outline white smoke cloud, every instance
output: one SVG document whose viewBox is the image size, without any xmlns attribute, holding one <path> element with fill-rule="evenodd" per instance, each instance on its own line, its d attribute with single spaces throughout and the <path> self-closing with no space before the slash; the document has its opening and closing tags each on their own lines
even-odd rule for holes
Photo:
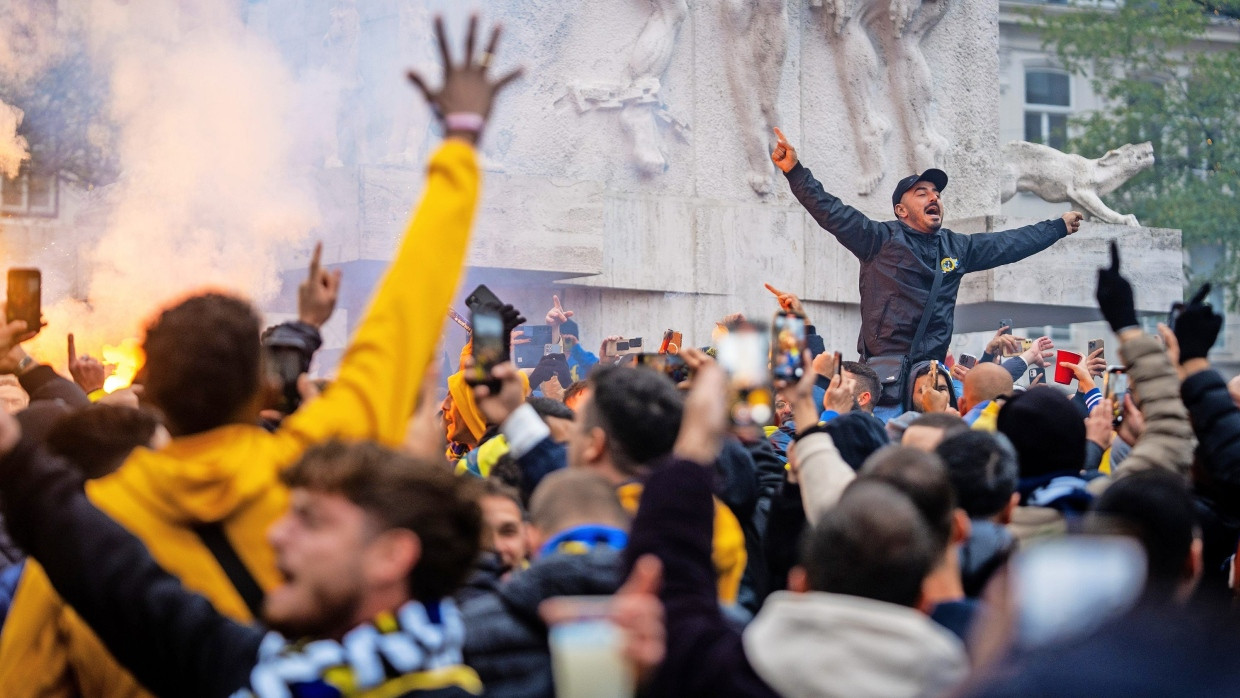
<svg viewBox="0 0 1240 698">
<path fill-rule="evenodd" d="M 241 293 L 261 304 L 279 292 L 278 257 L 293 245 L 301 247 L 319 219 L 304 154 L 302 90 L 271 43 L 245 27 L 236 4 L 205 0 L 129 0 L 94 0 L 81 18 L 93 59 L 107 65 L 112 82 L 108 117 L 118 125 L 117 147 L 120 180 L 93 196 L 105 222 L 94 248 L 84 252 L 87 303 L 66 300 L 45 311 L 57 344 L 65 331 L 76 330 L 88 351 L 139 333 L 140 326 L 155 308 L 196 289 L 214 287 Z"/>
<path fill-rule="evenodd" d="M 25 138 L 18 135 L 17 131 L 22 122 L 23 114 L 21 110 L 0 102 L 0 175 L 11 179 L 18 175 L 21 165 L 29 157 L 28 144 Z"/>
</svg>

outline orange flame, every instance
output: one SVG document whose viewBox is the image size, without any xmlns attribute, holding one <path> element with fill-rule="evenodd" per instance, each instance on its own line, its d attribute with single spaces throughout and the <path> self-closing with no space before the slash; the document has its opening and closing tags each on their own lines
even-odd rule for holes
<svg viewBox="0 0 1240 698">
<path fill-rule="evenodd" d="M 144 356 L 138 338 L 126 338 L 118 345 L 104 345 L 102 349 L 102 356 L 105 366 L 111 369 L 111 373 L 105 382 L 104 389 L 110 393 L 130 386 L 144 360 Z"/>
</svg>

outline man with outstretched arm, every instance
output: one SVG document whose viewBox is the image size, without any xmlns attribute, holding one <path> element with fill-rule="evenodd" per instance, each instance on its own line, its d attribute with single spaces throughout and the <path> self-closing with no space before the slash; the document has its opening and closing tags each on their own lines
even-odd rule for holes
<svg viewBox="0 0 1240 698">
<path fill-rule="evenodd" d="M 891 194 L 895 220 L 876 222 L 824 190 L 808 168 L 799 163 L 796 151 L 779 129 L 775 129 L 777 140 L 771 159 L 785 174 L 794 195 L 818 223 L 861 261 L 859 284 L 862 325 L 857 348 L 864 362 L 876 357 L 907 356 L 910 362 L 945 358 L 953 331 L 955 302 L 961 280 L 966 273 L 982 271 L 1025 259 L 1078 230 L 1084 216 L 1072 210 L 1059 218 L 1007 231 L 964 235 L 942 228 L 945 212 L 941 195 L 949 180 L 945 172 L 934 168 L 901 179 Z M 931 306 L 921 341 L 912 346 L 926 306 Z M 943 276 L 935 298 L 930 298 L 937 274 Z"/>
</svg>

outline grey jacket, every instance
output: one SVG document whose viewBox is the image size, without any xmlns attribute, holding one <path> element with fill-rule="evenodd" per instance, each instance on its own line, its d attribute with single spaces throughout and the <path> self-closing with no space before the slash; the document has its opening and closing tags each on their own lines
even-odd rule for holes
<svg viewBox="0 0 1240 698">
<path fill-rule="evenodd" d="M 1018 261 L 1041 251 L 1068 234 L 1063 219 L 1054 219 L 1007 231 L 966 235 L 942 229 L 933 234 L 921 233 L 896 220 L 881 222 L 875 221 L 826 192 L 807 167 L 798 164 L 786 174 L 793 194 L 819 224 L 861 261 L 859 284 L 862 324 L 857 348 L 863 358 L 882 355 L 911 354 L 913 360 L 944 359 L 953 333 L 955 303 L 961 280 L 966 273 L 981 271 Z M 910 347 L 937 272 L 945 275 L 920 349 Z"/>
</svg>

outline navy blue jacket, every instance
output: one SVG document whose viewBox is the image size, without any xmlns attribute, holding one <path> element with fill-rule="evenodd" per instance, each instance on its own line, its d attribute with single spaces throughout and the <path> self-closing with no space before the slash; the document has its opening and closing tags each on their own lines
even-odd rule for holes
<svg viewBox="0 0 1240 698">
<path fill-rule="evenodd" d="M 472 598 L 461 606 L 466 632 L 464 652 L 466 661 L 482 678 L 487 698 L 536 698 L 554 695 L 551 662 L 548 646 L 548 630 L 538 613 L 541 602 L 554 596 L 610 595 L 621 585 L 622 552 L 599 545 L 584 554 L 555 553 L 537 560 L 527 569 L 516 573 L 493 592 Z"/>
<path fill-rule="evenodd" d="M 896 220 L 881 222 L 875 221 L 826 192 L 807 167 L 798 164 L 786 174 L 793 193 L 815 220 L 861 261 L 859 284 L 862 324 L 857 348 L 863 358 L 884 355 L 913 354 L 913 360 L 944 359 L 953 333 L 956 297 L 963 274 L 985 270 L 1018 261 L 1045 249 L 1068 234 L 1063 219 L 1054 219 L 1007 231 L 966 235 L 942 229 L 932 234 L 921 233 Z M 911 346 L 936 273 L 946 273 L 921 348 L 915 352 Z"/>
</svg>

